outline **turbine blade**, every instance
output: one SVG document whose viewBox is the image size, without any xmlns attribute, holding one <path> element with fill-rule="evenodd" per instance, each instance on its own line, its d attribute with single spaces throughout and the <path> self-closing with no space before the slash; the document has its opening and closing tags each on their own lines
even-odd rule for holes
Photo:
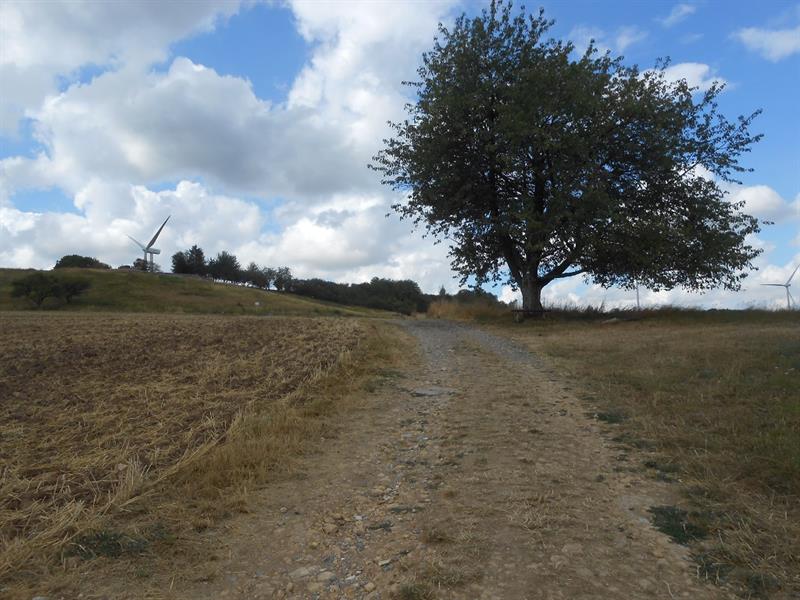
<svg viewBox="0 0 800 600">
<path fill-rule="evenodd" d="M 784 284 L 768 283 L 764 283 L 760 285 L 767 286 L 771 286 L 784 287 L 788 287 Z"/>
<path fill-rule="evenodd" d="M 144 250 L 146 250 L 145 246 L 135 239 L 128 235 L 127 237 L 128 237 L 141 248 Z"/>
<path fill-rule="evenodd" d="M 800 267 L 800 262 L 795 268 L 786 283 L 787 286 L 791 283 L 792 279 L 797 272 Z"/>
<path fill-rule="evenodd" d="M 790 310 L 792 305 L 796 306 L 796 302 L 795 302 L 794 298 L 789 291 L 789 289 L 787 286 L 787 293 L 789 297 L 790 301 Z"/>
<path fill-rule="evenodd" d="M 167 218 L 162 224 L 148 244 L 146 248 L 151 248 L 156 241 L 162 230 L 171 216 L 171 215 L 167 217 Z"/>
</svg>

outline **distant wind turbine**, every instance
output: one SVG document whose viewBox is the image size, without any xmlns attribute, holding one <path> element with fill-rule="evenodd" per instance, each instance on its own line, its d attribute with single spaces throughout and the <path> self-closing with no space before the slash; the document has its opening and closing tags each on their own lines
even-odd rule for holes
<svg viewBox="0 0 800 600">
<path fill-rule="evenodd" d="M 787 310 L 791 310 L 794 300 L 789 290 L 790 285 L 792 280 L 794 276 L 800 268 L 800 264 L 798 264 L 793 271 L 788 279 L 785 284 L 773 283 L 766 283 L 761 285 L 767 286 L 771 286 L 784 287 L 786 291 L 787 306 Z"/>
<path fill-rule="evenodd" d="M 154 260 L 153 257 L 156 254 L 160 254 L 160 250 L 153 247 L 158 237 L 171 216 L 170 214 L 164 221 L 148 244 L 146 246 L 132 237 L 127 236 L 143 250 L 144 254 L 144 263 L 148 270 L 153 271 Z M 148 261 L 148 254 L 149 256 L 149 264 Z"/>
</svg>

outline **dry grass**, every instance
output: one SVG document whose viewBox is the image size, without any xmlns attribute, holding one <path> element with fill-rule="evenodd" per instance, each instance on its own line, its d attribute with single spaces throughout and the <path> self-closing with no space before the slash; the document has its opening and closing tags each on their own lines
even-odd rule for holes
<svg viewBox="0 0 800 600">
<path fill-rule="evenodd" d="M 352 320 L 191 316 L 0 313 L 0 460 L 0 579 L 19 592 L 71 555 L 85 557 L 126 552 L 167 536 L 184 526 L 200 529 L 242 501 L 243 491 L 295 456 L 324 427 L 317 417 L 329 410 L 359 367 L 350 354 L 373 344 L 377 325 Z"/>
<path fill-rule="evenodd" d="M 738 313 L 652 315 L 640 321 L 613 323 L 530 323 L 504 331 L 553 356 L 564 371 L 574 376 L 593 410 L 616 429 L 617 440 L 635 448 L 654 452 L 643 463 L 647 472 L 664 480 L 679 479 L 686 494 L 686 508 L 697 526 L 711 529 L 709 539 L 691 544 L 706 576 L 737 581 L 759 596 L 779 588 L 800 594 L 800 367 L 800 314 Z"/>
<path fill-rule="evenodd" d="M 479 300 L 469 302 L 465 302 L 449 299 L 443 300 L 435 300 L 431 303 L 427 312 L 428 317 L 446 319 L 465 321 L 485 321 L 496 320 L 504 317 L 509 318 L 511 314 L 509 308 L 505 306 Z"/>
</svg>

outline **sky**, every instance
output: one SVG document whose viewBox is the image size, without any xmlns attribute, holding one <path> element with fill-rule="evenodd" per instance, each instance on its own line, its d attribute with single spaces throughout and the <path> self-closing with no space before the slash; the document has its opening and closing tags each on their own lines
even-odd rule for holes
<svg viewBox="0 0 800 600">
<path fill-rule="evenodd" d="M 382 185 L 367 165 L 390 133 L 386 122 L 401 120 L 410 95 L 402 80 L 413 80 L 422 53 L 431 47 L 438 23 L 449 24 L 460 14 L 477 15 L 487 3 L 472 1 L 295 1 L 67 2 L 0 0 L 0 267 L 50 268 L 64 254 L 90 255 L 114 266 L 132 263 L 140 252 L 127 236 L 147 241 L 166 217 L 172 215 L 158 242 L 161 268 L 169 271 L 171 254 L 197 243 L 209 256 L 227 249 L 243 263 L 291 267 L 295 275 L 358 283 L 374 276 L 416 280 L 425 292 L 458 290 L 458 277 L 450 270 L 447 240 L 438 243 L 392 213 L 390 206 L 403 198 Z M 764 250 L 740 292 L 640 291 L 643 305 L 673 304 L 721 308 L 786 305 L 783 290 L 760 283 L 785 283 L 800 257 L 800 3 L 775 0 L 669 2 L 560 0 L 541 3 L 547 17 L 556 21 L 551 34 L 584 48 L 590 39 L 644 69 L 653 67 L 659 57 L 671 57 L 668 78 L 684 78 L 703 91 L 715 80 L 726 82 L 719 106 L 729 118 L 763 109 L 752 130 L 765 136 L 742 163 L 754 171 L 741 175 L 742 185 L 727 185 L 728 200 L 745 202 L 746 212 L 771 223 L 750 241 Z M 636 302 L 632 291 L 599 288 L 577 276 L 546 287 L 544 301 L 561 304 L 624 305 Z M 509 286 L 491 288 L 506 301 L 516 296 Z"/>
</svg>

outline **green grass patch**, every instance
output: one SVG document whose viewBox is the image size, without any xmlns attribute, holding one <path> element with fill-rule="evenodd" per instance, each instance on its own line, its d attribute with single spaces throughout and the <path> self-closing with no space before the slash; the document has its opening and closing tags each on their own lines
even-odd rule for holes
<svg viewBox="0 0 800 600">
<path fill-rule="evenodd" d="M 102 530 L 78 537 L 70 545 L 68 554 L 75 555 L 85 560 L 101 557 L 118 558 L 124 555 L 135 555 L 144 553 L 149 545 L 149 541 L 141 537 L 129 535 L 113 531 Z"/>
<path fill-rule="evenodd" d="M 685 545 L 692 541 L 708 537 L 709 531 L 708 527 L 698 520 L 698 515 L 693 515 L 690 519 L 690 515 L 687 511 L 674 506 L 654 506 L 649 509 L 655 527 L 670 537 L 674 542 Z"/>
<path fill-rule="evenodd" d="M 58 276 L 79 277 L 90 281 L 90 290 L 60 309 L 75 311 L 99 311 L 139 313 L 231 314 L 297 316 L 384 316 L 392 313 L 371 309 L 341 305 L 278 292 L 218 283 L 197 277 L 118 270 L 60 269 L 51 272 Z M 31 307 L 24 300 L 11 298 L 11 282 L 33 271 L 14 269 L 0 269 L 0 310 L 26 310 Z"/>
</svg>

